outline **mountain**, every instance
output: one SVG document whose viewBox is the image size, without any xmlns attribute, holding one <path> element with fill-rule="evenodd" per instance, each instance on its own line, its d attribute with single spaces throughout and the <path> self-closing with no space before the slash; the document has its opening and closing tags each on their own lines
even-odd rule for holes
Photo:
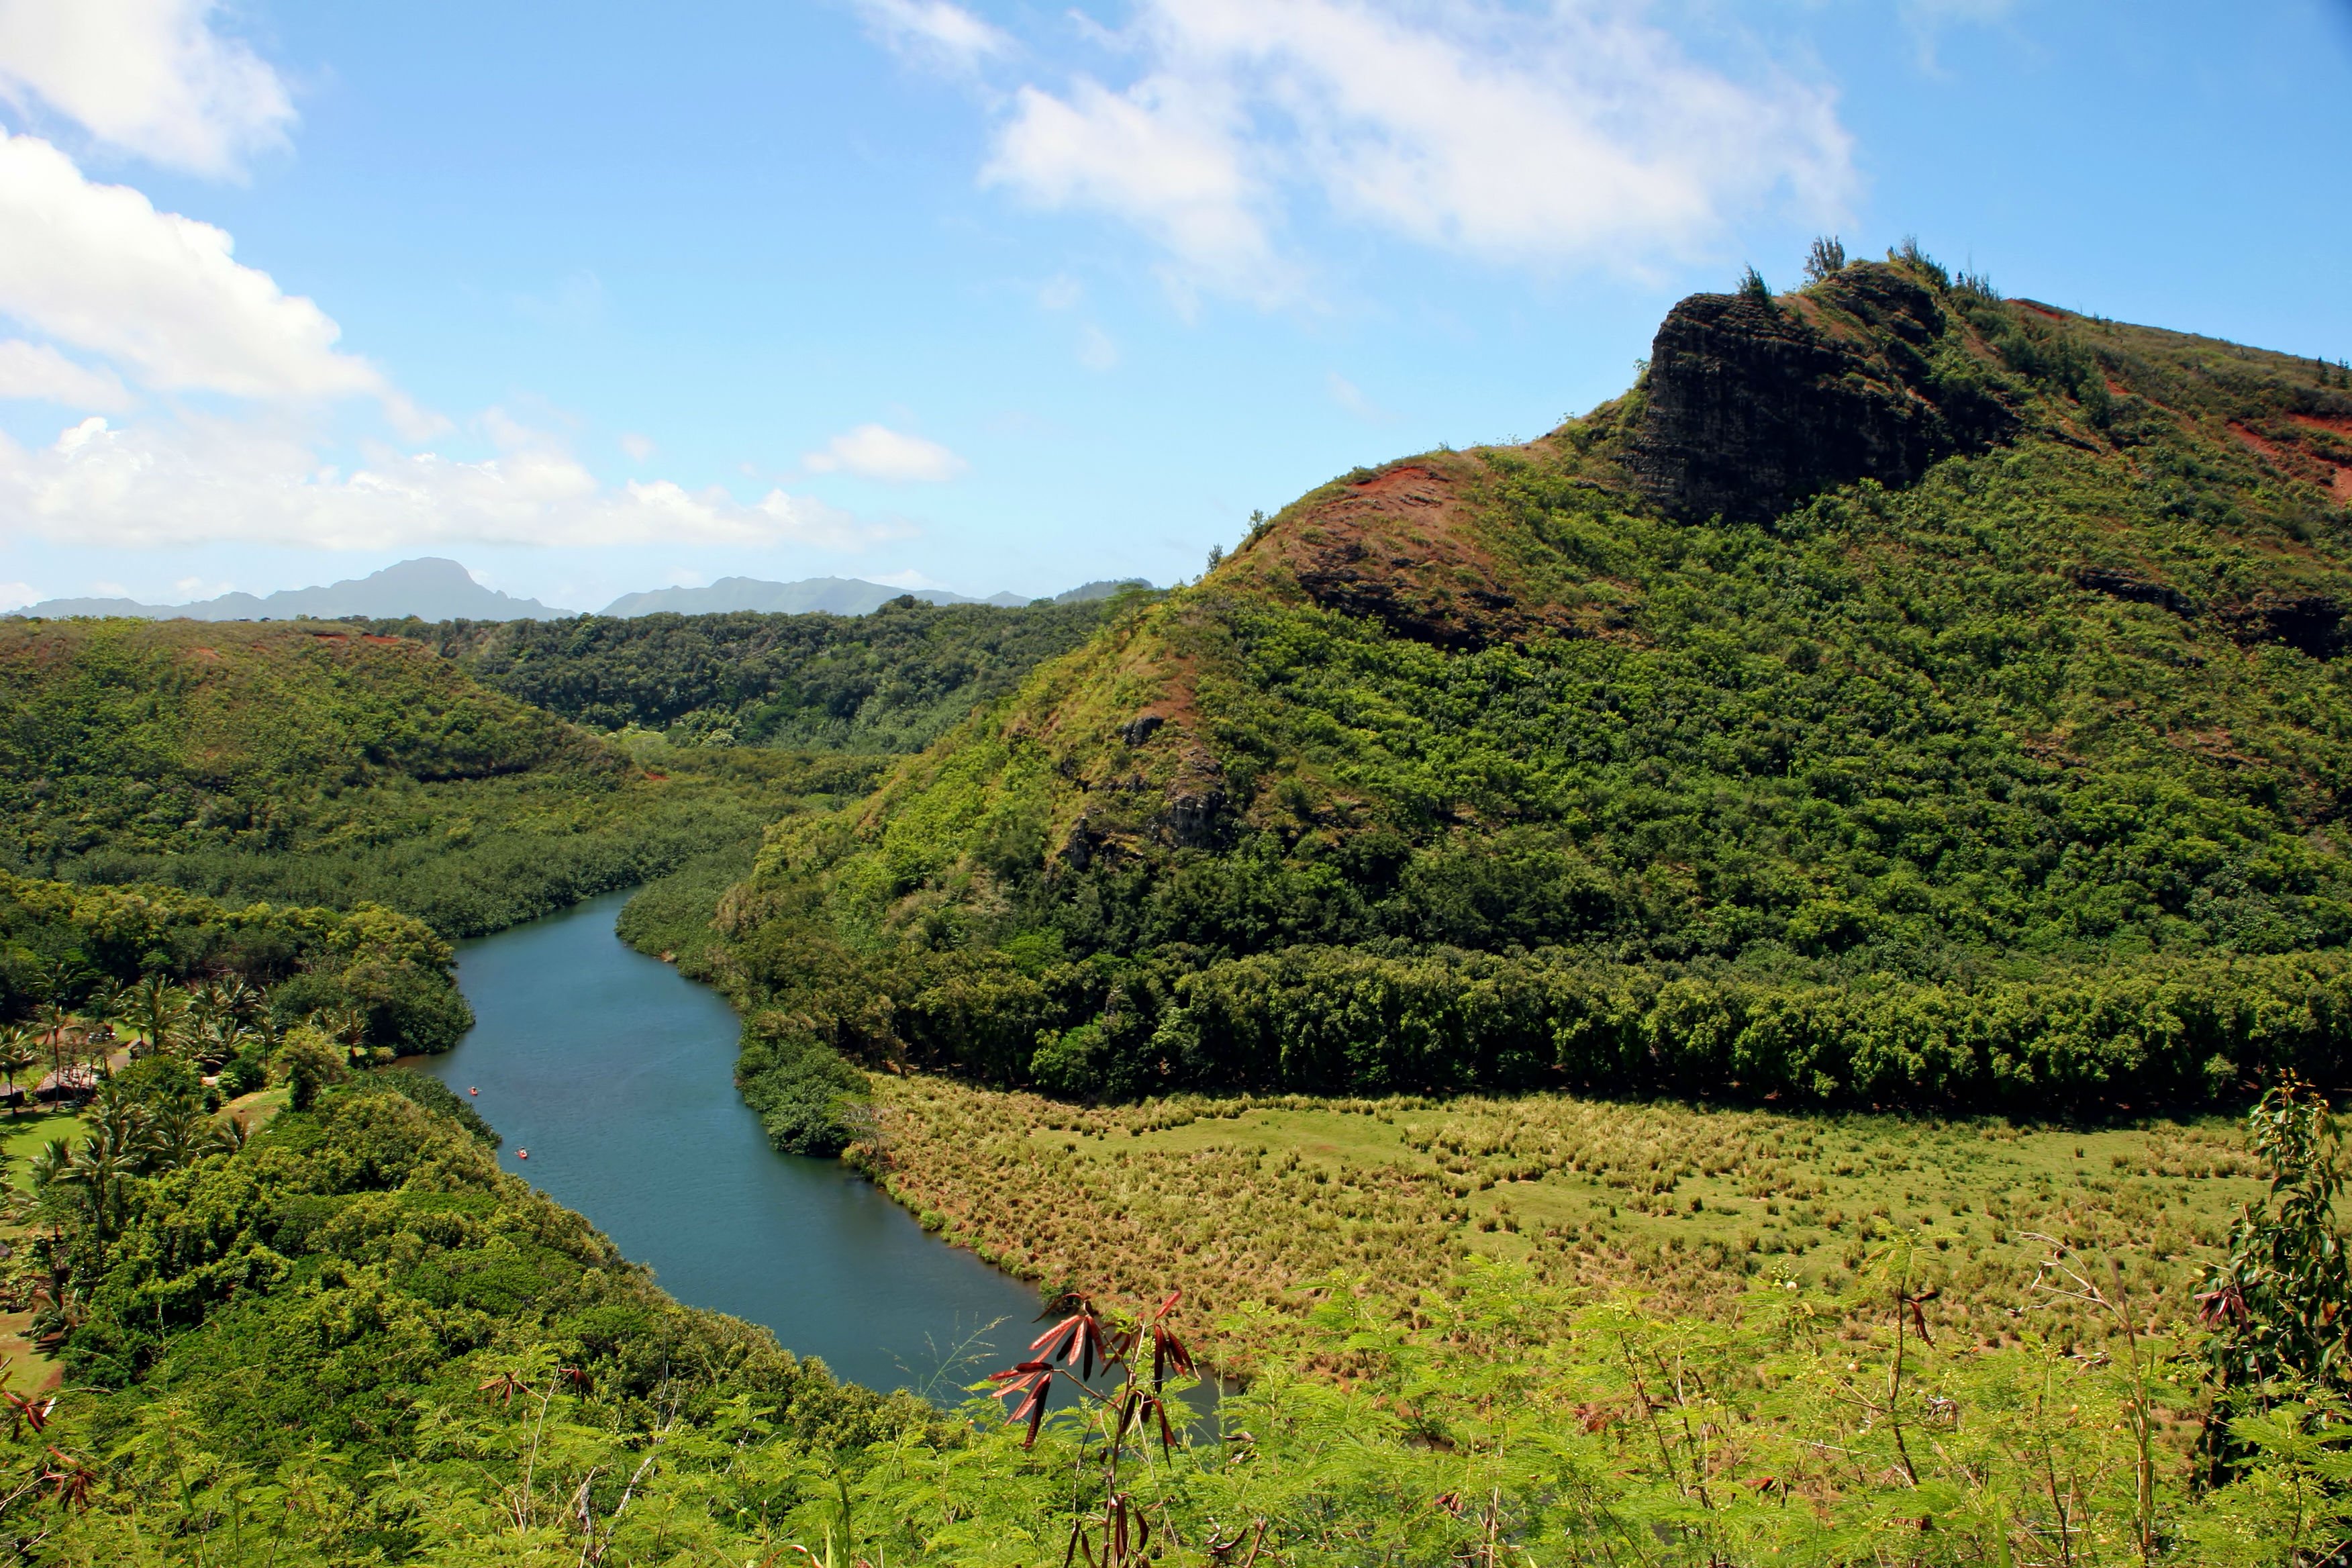
<svg viewBox="0 0 2352 1568">
<path fill-rule="evenodd" d="M 672 588 L 629 594 L 614 600 L 601 614 L 623 617 L 661 613 L 697 615 L 743 612 L 801 614 L 816 612 L 861 616 L 893 600 L 905 597 L 938 605 L 978 604 L 1003 608 L 1021 608 L 1034 601 L 1005 591 L 978 600 L 945 590 L 908 590 L 864 580 L 824 577 L 779 583 L 731 576 L 700 588 Z M 1053 597 L 1054 604 L 1068 604 L 1106 598 L 1127 586 L 1150 587 L 1143 579 L 1093 582 Z"/>
<path fill-rule="evenodd" d="M 122 598 L 52 599 L 14 613 L 26 617 L 115 616 L 207 621 L 343 617 L 501 620 L 562 617 L 573 613 L 481 586 L 458 562 L 439 558 L 420 558 L 399 563 L 362 578 L 341 581 L 328 586 L 278 591 L 261 597 L 240 592 L 181 605 L 151 605 Z"/>
<path fill-rule="evenodd" d="M 2352 376 L 2308 360 L 2010 300 L 1909 249 L 1790 292 L 1696 296 L 1675 307 L 1630 392 L 1528 445 L 1425 453 L 1341 476 L 1263 521 L 1201 582 L 1112 615 L 1084 650 L 1045 665 L 844 812 L 779 826 L 727 911 L 747 1013 L 768 1020 L 746 1055 L 747 1084 L 824 1049 L 1089 1097 L 1202 1088 L 1370 1093 L 1557 1085 L 1820 1102 L 2024 1107 L 2203 1100 L 2281 1067 L 2335 1080 L 2352 1071 Z"/>
<path fill-rule="evenodd" d="M 1069 604 L 1107 600 L 1128 589 L 1150 590 L 1152 585 L 1146 580 L 1139 578 L 1093 581 L 1054 596 L 1054 604 Z M 989 602 L 995 603 L 1007 596 L 1000 595 Z"/>
<path fill-rule="evenodd" d="M 661 589 L 624 595 L 600 612 L 606 616 L 625 617 L 660 613 L 692 615 L 749 611 L 793 614 L 819 612 L 847 616 L 865 616 L 885 603 L 906 595 L 930 604 L 970 604 L 1022 605 L 1028 601 L 1007 594 L 982 602 L 943 590 L 909 590 L 856 579 L 821 577 L 780 584 L 740 576 L 722 578 L 705 587 Z"/>
</svg>

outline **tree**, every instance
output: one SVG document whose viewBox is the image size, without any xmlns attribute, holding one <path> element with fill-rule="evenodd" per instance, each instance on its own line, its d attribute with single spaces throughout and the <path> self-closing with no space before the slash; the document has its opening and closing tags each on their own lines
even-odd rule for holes
<svg viewBox="0 0 2352 1568">
<path fill-rule="evenodd" d="M 2239 1457 L 2231 1423 L 2310 1392 L 2340 1396 L 2352 1390 L 2352 1267 L 2332 1208 L 2347 1173 L 2343 1138 L 2327 1100 L 2292 1078 L 2267 1090 L 2249 1117 L 2250 1142 L 2272 1173 L 2269 1194 L 2244 1208 L 2232 1229 L 2225 1259 L 2210 1273 L 2197 1300 L 2210 1333 L 2202 1350 L 2218 1394 L 2204 1439 L 2209 1459 L 2224 1466 Z"/>
<path fill-rule="evenodd" d="M 1823 236 L 1813 238 L 1804 266 L 1804 276 L 1808 283 L 1818 283 L 1843 270 L 1847 263 L 1846 252 L 1840 238 L 1832 236 Z"/>
<path fill-rule="evenodd" d="M 348 1076 L 348 1052 L 314 1026 L 305 1025 L 289 1031 L 277 1056 L 278 1076 L 289 1086 L 291 1109 L 308 1110 L 315 1104 L 320 1089 Z"/>
<path fill-rule="evenodd" d="M 143 1041 L 146 1053 L 170 1053 L 181 1034 L 181 1022 L 190 1008 L 189 994 L 159 973 L 149 975 L 133 987 L 127 999 L 126 1015 L 138 1040 Z"/>
<path fill-rule="evenodd" d="M 4 1074 L 11 1098 L 10 1105 L 12 1117 L 17 1112 L 16 1087 L 19 1078 L 25 1071 L 37 1063 L 39 1057 L 33 1045 L 37 1036 L 26 1030 L 17 1029 L 10 1032 L 4 1042 L 0 1042 L 0 1074 Z"/>
</svg>

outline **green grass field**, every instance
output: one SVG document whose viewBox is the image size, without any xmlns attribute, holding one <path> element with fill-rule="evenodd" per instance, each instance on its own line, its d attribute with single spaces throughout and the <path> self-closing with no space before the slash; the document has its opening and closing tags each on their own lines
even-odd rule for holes
<svg viewBox="0 0 2352 1568">
<path fill-rule="evenodd" d="M 1093 1110 L 923 1079 L 881 1082 L 894 1193 L 929 1223 L 1031 1279 L 1142 1294 L 1180 1286 L 1212 1312 L 1296 1303 L 1295 1291 L 1339 1270 L 1400 1295 L 1441 1290 L 1475 1257 L 1520 1260 L 1550 1281 L 1703 1310 L 1769 1278 L 1845 1290 L 1874 1251 L 1900 1237 L 1916 1237 L 1941 1293 L 1935 1315 L 1983 1343 L 2013 1338 L 2037 1303 L 2030 1283 L 2053 1238 L 2121 1268 L 2128 1288 L 2160 1320 L 2184 1320 L 2200 1268 L 2262 1184 L 2235 1123 L 2218 1118 L 2074 1130 L 1986 1120 L 1817 1115 L 1542 1096 L 1426 1100 L 1162 1100 Z"/>
</svg>

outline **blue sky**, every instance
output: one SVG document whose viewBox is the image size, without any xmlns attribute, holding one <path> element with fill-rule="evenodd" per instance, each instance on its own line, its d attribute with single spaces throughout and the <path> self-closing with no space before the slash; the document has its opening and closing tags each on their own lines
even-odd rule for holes
<svg viewBox="0 0 2352 1568">
<path fill-rule="evenodd" d="M 456 556 L 488 584 L 576 608 L 659 584 L 828 574 L 1040 594 L 1100 576 L 1190 577 L 1248 518 L 1355 464 L 1432 447 L 1529 437 L 1622 389 L 1667 307 L 1754 264 L 1785 284 L 1817 231 L 1873 253 L 1906 236 L 2018 295 L 2315 355 L 2352 359 L 2352 207 L 2339 189 L 2352 132 L 2352 0 L 2107 5 L 2044 0 L 1595 0 L 1452 5 L 1382 0 L 1090 0 L 1076 7 L 894 0 L 682 6 L 418 1 L 394 7 L 188 0 L 0 0 L 0 604 L 100 591 L 159 600 L 326 582 L 423 552 Z"/>
</svg>

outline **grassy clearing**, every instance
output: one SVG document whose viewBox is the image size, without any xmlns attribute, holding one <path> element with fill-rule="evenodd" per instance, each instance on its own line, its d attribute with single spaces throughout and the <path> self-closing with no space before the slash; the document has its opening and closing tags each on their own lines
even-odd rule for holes
<svg viewBox="0 0 2352 1568">
<path fill-rule="evenodd" d="M 53 1139 L 71 1138 L 83 1130 L 83 1121 L 78 1112 L 58 1110 L 39 1110 L 0 1118 L 0 1152 L 5 1152 L 9 1179 L 20 1189 L 30 1191 L 30 1173 L 26 1163 Z"/>
<path fill-rule="evenodd" d="M 5 1152 L 6 1178 L 22 1191 L 31 1191 L 29 1159 L 51 1140 L 74 1138 L 86 1127 L 79 1114 L 68 1110 L 43 1110 L 0 1119 L 0 1152 Z M 28 1394 L 54 1387 L 61 1374 L 58 1362 L 40 1351 L 27 1336 L 33 1314 L 28 1309 L 0 1312 L 0 1388 Z M 21 1227 L 10 1227 L 5 1234 L 5 1242 L 13 1247 L 23 1234 Z"/>
<path fill-rule="evenodd" d="M 1615 1103 L 1555 1096 L 1447 1100 L 1169 1100 L 1090 1109 L 928 1078 L 879 1080 L 890 1191 L 930 1226 L 1029 1279 L 1137 1294 L 1177 1285 L 1210 1317 L 1298 1303 L 1295 1292 L 1341 1271 L 1391 1295 L 1446 1291 L 1465 1263 L 1477 1255 L 1524 1262 L 1545 1282 L 1603 1293 L 1643 1292 L 1666 1310 L 1708 1311 L 1768 1276 L 1842 1291 L 1876 1247 L 1906 1233 L 1919 1237 L 1938 1297 L 1929 1319 L 1977 1344 L 2012 1343 L 2026 1328 L 2048 1330 L 2030 1289 L 2043 1233 L 2116 1262 L 2133 1296 L 2160 1322 L 2185 1321 L 2199 1268 L 2261 1184 L 2237 1124 L 2220 1118 L 2082 1130 L 1874 1115 L 1809 1116 L 1664 1102 Z"/>
</svg>

